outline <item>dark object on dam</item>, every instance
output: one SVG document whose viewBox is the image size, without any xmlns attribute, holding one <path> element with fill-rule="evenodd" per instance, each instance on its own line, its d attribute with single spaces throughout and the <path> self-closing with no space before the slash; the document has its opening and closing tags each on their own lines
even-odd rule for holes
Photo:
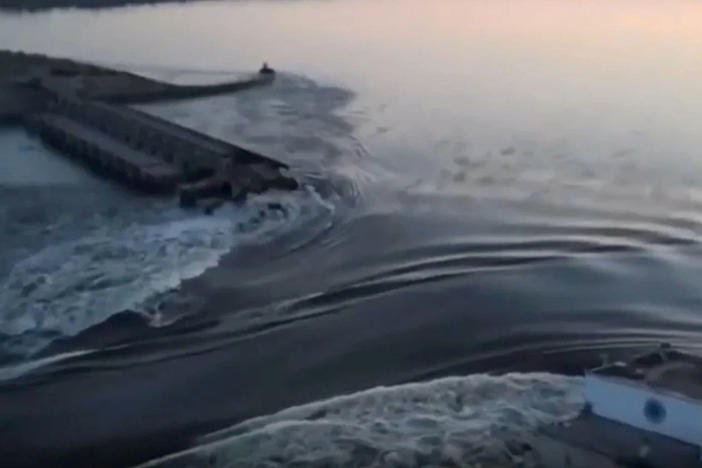
<svg viewBox="0 0 702 468">
<path fill-rule="evenodd" d="M 271 75 L 275 74 L 275 70 L 269 67 L 268 63 L 264 62 L 259 72 L 262 75 Z"/>
</svg>

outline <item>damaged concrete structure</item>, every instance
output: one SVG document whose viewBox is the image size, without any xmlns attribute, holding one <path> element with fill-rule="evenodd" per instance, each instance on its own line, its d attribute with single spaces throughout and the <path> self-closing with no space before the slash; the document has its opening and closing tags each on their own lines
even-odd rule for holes
<svg viewBox="0 0 702 468">
<path fill-rule="evenodd" d="M 40 73 L 29 74 L 0 85 L 5 94 L 4 100 L 14 105 L 5 112 L 4 120 L 22 122 L 48 144 L 87 165 L 98 172 L 134 188 L 148 192 L 179 192 L 181 206 L 196 206 L 201 199 L 209 199 L 207 206 L 214 206 L 211 198 L 242 200 L 249 193 L 259 193 L 271 188 L 296 189 L 297 182 L 285 174 L 286 165 L 260 154 L 173 123 L 127 106 L 125 102 L 159 99 L 174 99 L 233 91 L 270 83 L 275 78 L 273 73 L 259 73 L 238 81 L 210 86 L 182 86 L 165 84 L 133 75 L 101 68 L 91 69 L 90 88 L 80 81 L 82 68 L 72 69 L 64 64 L 60 75 L 50 72 L 48 77 Z M 100 81 L 104 75 L 106 81 L 101 88 Z"/>
</svg>

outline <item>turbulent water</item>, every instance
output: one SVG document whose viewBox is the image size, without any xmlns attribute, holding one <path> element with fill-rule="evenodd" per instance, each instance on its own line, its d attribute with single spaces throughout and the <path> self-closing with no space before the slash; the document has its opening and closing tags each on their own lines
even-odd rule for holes
<svg viewBox="0 0 702 468">
<path fill-rule="evenodd" d="M 525 432 L 540 425 L 565 421 L 577 414 L 583 403 L 577 379 L 546 374 L 509 374 L 499 377 L 480 375 L 439 379 L 430 382 L 375 389 L 288 409 L 272 415 L 253 419 L 204 437 L 196 448 L 147 463 L 142 467 L 215 466 L 346 466 L 369 467 L 410 466 L 463 466 L 487 463 L 491 466 L 503 466 L 521 461 L 524 454 L 514 442 L 524 438 Z"/>
<path fill-rule="evenodd" d="M 228 96 L 146 105 L 141 109 L 286 161 L 305 188 L 292 193 L 271 192 L 209 215 L 178 210 L 173 199 L 143 198 L 92 175 L 13 126 L 0 129 L 0 457 L 11 466 L 477 466 L 518 463 L 520 444 L 537 425 L 572 417 L 582 406 L 579 375 L 606 354 L 621 358 L 666 340 L 686 349 L 698 350 L 702 331 L 700 277 L 702 270 L 699 120 L 702 116 L 699 51 L 702 10 L 696 2 L 613 2 L 415 0 L 187 2 L 91 11 L 77 10 L 0 14 L 0 45 L 94 61 L 177 82 L 217 82 L 268 61 L 280 71 L 274 85 Z"/>
</svg>

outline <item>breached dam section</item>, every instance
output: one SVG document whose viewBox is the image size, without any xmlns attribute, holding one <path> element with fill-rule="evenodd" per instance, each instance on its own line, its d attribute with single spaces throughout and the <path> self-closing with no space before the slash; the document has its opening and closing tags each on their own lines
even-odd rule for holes
<svg viewBox="0 0 702 468">
<path fill-rule="evenodd" d="M 298 182 L 284 174 L 286 164 L 126 106 L 125 103 L 191 97 L 235 91 L 271 83 L 276 75 L 269 69 L 237 81 L 206 86 L 182 86 L 163 83 L 131 74 L 74 62 L 14 53 L 2 53 L 12 58 L 7 66 L 13 71 L 0 77 L 0 100 L 5 110 L 0 120 L 21 122 L 45 142 L 108 177 L 145 192 L 180 192 L 182 206 L 195 206 L 202 198 L 208 210 L 225 199 L 242 200 L 249 193 L 260 193 L 270 188 L 295 189 Z"/>
</svg>

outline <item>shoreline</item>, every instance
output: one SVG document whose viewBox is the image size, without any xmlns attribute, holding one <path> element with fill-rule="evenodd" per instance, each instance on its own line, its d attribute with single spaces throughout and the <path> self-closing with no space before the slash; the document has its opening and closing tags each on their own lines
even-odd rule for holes
<svg viewBox="0 0 702 468">
<path fill-rule="evenodd" d="M 96 1 L 88 0 L 0 0 L 0 11 L 15 13 L 21 13 L 26 12 L 30 13 L 58 9 L 69 9 L 71 8 L 84 9 L 118 8 L 131 6 L 150 5 L 165 3 L 189 3 L 197 0 L 94 0 Z"/>
</svg>

